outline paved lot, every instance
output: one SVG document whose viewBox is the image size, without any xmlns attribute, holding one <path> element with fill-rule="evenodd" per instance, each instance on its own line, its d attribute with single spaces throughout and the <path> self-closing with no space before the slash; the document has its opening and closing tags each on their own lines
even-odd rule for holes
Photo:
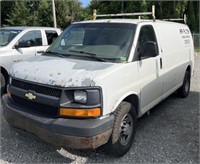
<svg viewBox="0 0 200 164">
<path fill-rule="evenodd" d="M 138 126 L 138 132 L 137 130 L 135 141 L 130 151 L 124 156 L 120 158 L 116 158 L 106 155 L 101 148 L 93 151 L 92 150 L 88 151 L 66 150 L 62 149 L 58 150 L 54 147 L 36 139 L 17 132 L 8 126 L 2 115 L 2 109 L 0 109 L 1 121 L 1 127 L 0 131 L 1 135 L 1 142 L 0 151 L 1 149 L 0 163 L 79 163 L 152 163 L 200 163 L 199 158 L 199 130 L 200 90 L 200 54 L 195 56 L 195 75 L 192 79 L 191 91 L 189 97 L 185 99 L 178 98 L 175 94 L 171 96 L 159 105 L 151 110 L 150 116 L 146 115 L 139 119 Z"/>
</svg>

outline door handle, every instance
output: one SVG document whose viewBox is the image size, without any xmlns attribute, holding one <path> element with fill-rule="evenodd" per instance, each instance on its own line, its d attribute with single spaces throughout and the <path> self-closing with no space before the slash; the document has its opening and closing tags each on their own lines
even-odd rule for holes
<svg viewBox="0 0 200 164">
<path fill-rule="evenodd" d="M 162 59 L 163 58 L 160 58 L 160 68 L 161 70 L 163 66 Z"/>
<path fill-rule="evenodd" d="M 12 62 L 18 62 L 22 60 L 23 59 L 18 59 L 20 60 L 15 60 Z"/>
<path fill-rule="evenodd" d="M 44 51 L 37 51 L 37 53 L 44 53 Z"/>
</svg>

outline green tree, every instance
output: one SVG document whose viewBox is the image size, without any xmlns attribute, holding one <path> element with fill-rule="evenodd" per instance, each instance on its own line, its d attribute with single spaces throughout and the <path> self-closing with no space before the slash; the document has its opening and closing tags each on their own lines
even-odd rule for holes
<svg viewBox="0 0 200 164">
<path fill-rule="evenodd" d="M 80 21 L 87 20 L 92 20 L 93 18 L 93 14 L 90 9 L 91 8 L 87 7 L 85 8 L 81 8 L 79 14 L 79 19 Z"/>
<path fill-rule="evenodd" d="M 24 0 L 20 1 L 10 1 L 6 4 L 9 6 L 10 3 L 12 7 L 3 6 L 2 11 L 3 14 L 4 12 L 8 13 L 6 18 L 4 22 L 5 22 L 4 25 L 11 26 L 37 26 L 38 24 L 38 19 L 37 15 L 38 15 L 37 11 L 39 3 L 38 1 Z M 9 11 L 11 12 L 8 12 Z"/>
<path fill-rule="evenodd" d="M 45 26 L 49 27 L 53 26 L 52 10 L 52 6 L 50 2 L 47 0 L 42 0 L 39 5 L 38 8 L 38 25 L 41 26 Z"/>
<path fill-rule="evenodd" d="M 140 9 L 141 11 L 139 12 L 147 12 L 147 5 L 146 0 L 142 0 L 140 5 Z M 141 17 L 144 19 L 149 18 L 146 16 Z"/>
<path fill-rule="evenodd" d="M 196 18 L 196 32 L 199 32 L 200 34 L 200 26 L 199 28 L 200 22 L 200 7 L 199 9 L 200 5 L 200 2 L 199 1 L 195 1 L 193 2 L 194 4 L 194 14 Z"/>
<path fill-rule="evenodd" d="M 80 4 L 79 0 L 60 0 L 55 2 L 56 9 L 56 13 L 57 23 L 58 27 L 63 28 L 65 28 L 72 23 L 76 21 L 83 20 L 82 17 L 83 11 L 82 13 L 81 6 L 81 2 Z"/>
<path fill-rule="evenodd" d="M 88 11 L 92 14 L 93 9 L 95 9 L 97 10 L 97 14 L 110 14 L 123 13 L 121 12 L 125 13 L 142 12 L 146 12 L 147 10 L 147 5 L 146 0 L 138 1 L 127 1 L 123 0 L 121 1 L 92 1 L 89 6 L 89 10 Z"/>
<path fill-rule="evenodd" d="M 141 6 L 140 9 L 141 7 L 141 12 L 146 12 L 147 10 L 147 5 L 146 0 L 142 0 L 141 2 Z"/>
<path fill-rule="evenodd" d="M 79 21 L 79 17 L 81 4 L 79 1 L 80 0 L 72 0 L 68 2 L 69 8 L 69 17 L 68 17 L 70 21 L 70 23 L 77 21 Z"/>
<path fill-rule="evenodd" d="M 60 1 L 55 1 L 56 10 L 57 26 L 61 28 L 66 28 L 69 24 L 68 16 L 69 10 L 68 2 L 65 0 L 58 0 Z"/>
<path fill-rule="evenodd" d="M 39 25 L 38 18 L 38 9 L 40 2 L 41 1 L 37 1 L 27 0 L 26 5 L 29 11 L 28 15 L 27 16 L 27 22 L 28 20 L 27 24 L 30 26 L 37 26 Z"/>
<path fill-rule="evenodd" d="M 98 10 L 97 11 L 97 14 L 110 14 L 121 13 L 126 2 L 124 1 L 92 1 L 89 7 L 90 11 L 91 15 L 92 14 L 94 9 Z"/>
<path fill-rule="evenodd" d="M 9 13 L 8 15 L 9 12 L 7 11 L 12 11 L 14 7 L 15 3 L 14 1 L 1 1 L 1 14 L 0 12 L 1 16 L 1 22 L 2 26 L 5 26 L 7 23 L 7 21 L 5 20 L 9 19 Z"/>
<path fill-rule="evenodd" d="M 188 15 L 187 18 L 187 23 L 190 28 L 191 31 L 193 32 L 197 31 L 196 19 L 195 16 L 193 3 L 195 3 L 193 1 L 189 1 L 188 3 L 188 7 L 187 14 Z"/>
<path fill-rule="evenodd" d="M 9 16 L 8 14 L 8 19 L 6 19 L 6 21 L 9 25 L 18 26 L 27 26 L 28 22 L 27 24 L 27 15 L 29 12 L 29 11 L 26 6 L 26 4 L 24 0 L 20 1 L 15 1 L 14 7 L 13 10 Z"/>
</svg>

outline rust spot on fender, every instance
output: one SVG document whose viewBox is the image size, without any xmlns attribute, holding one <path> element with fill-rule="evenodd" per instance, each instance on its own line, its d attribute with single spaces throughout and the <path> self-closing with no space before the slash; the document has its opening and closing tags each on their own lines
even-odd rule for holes
<svg viewBox="0 0 200 164">
<path fill-rule="evenodd" d="M 90 139 L 84 138 L 83 140 L 82 138 L 82 142 L 84 145 L 88 145 L 90 143 Z"/>
<path fill-rule="evenodd" d="M 64 139 L 63 142 L 63 144 L 67 146 L 67 145 L 71 145 L 71 141 L 67 139 Z"/>
</svg>

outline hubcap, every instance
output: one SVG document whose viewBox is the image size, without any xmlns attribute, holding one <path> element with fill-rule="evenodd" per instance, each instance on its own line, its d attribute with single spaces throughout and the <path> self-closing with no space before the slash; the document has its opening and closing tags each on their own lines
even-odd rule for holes
<svg viewBox="0 0 200 164">
<path fill-rule="evenodd" d="M 122 145 L 126 145 L 129 141 L 132 135 L 133 131 L 133 120 L 130 114 L 129 113 L 125 115 L 122 120 L 121 125 L 120 138 L 120 142 Z"/>
</svg>

